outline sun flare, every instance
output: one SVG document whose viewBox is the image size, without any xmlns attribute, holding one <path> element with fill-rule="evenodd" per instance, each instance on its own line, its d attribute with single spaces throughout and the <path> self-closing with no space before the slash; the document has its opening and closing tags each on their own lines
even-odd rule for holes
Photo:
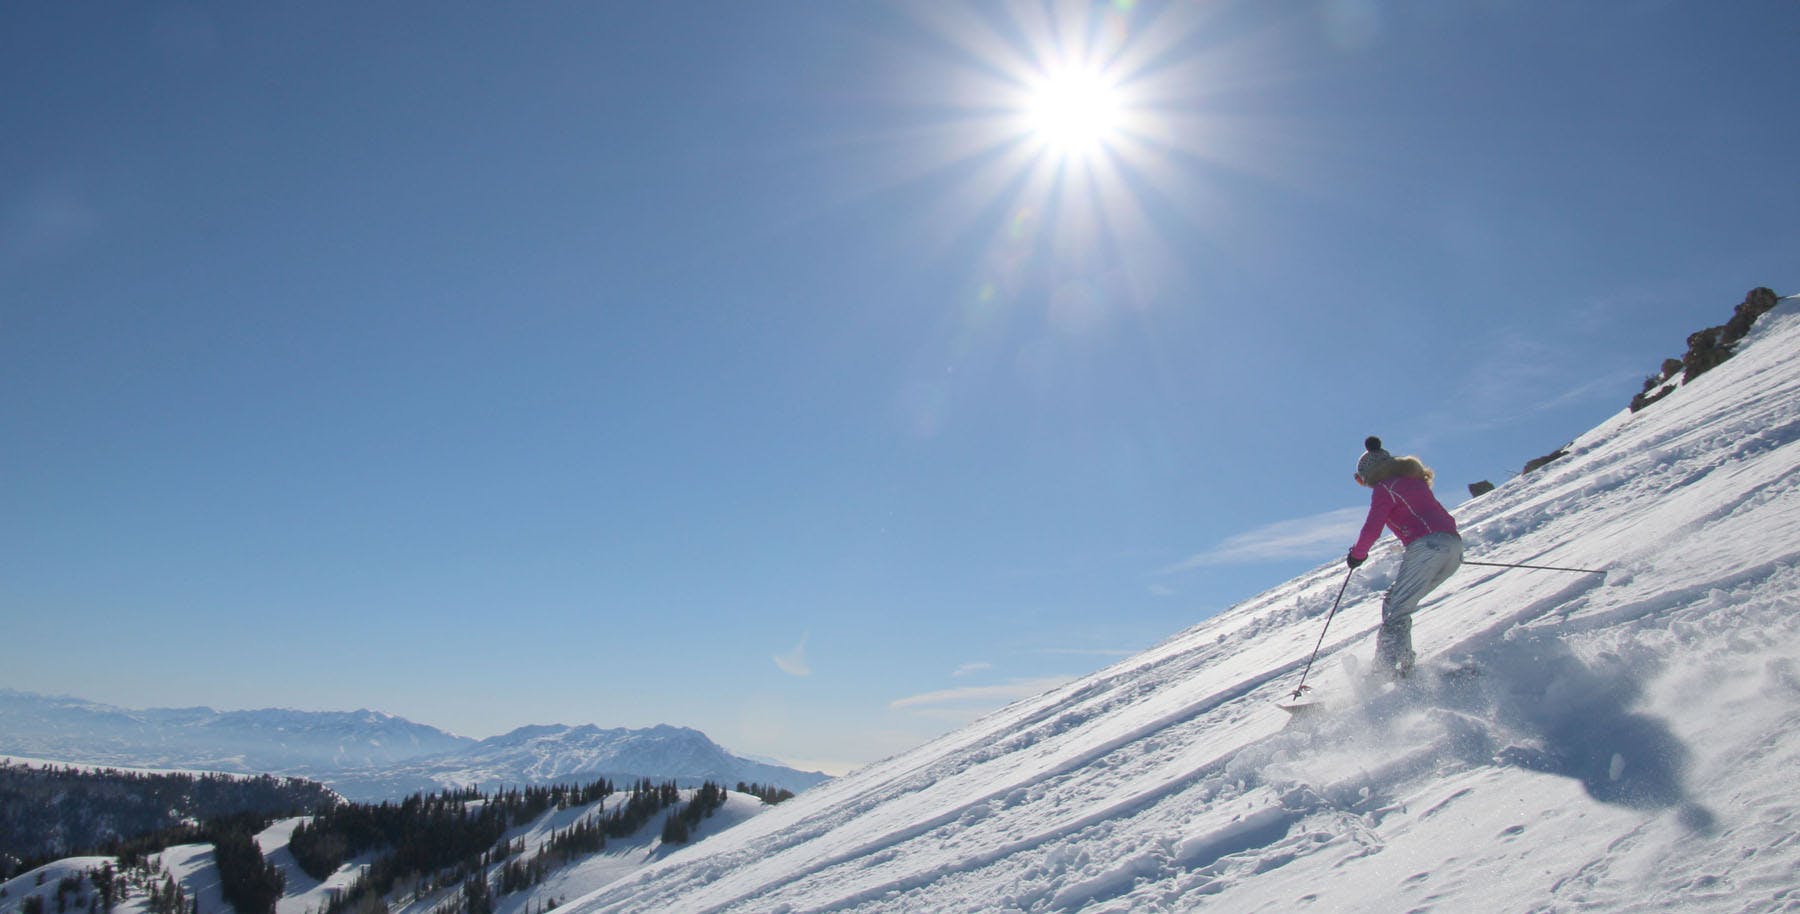
<svg viewBox="0 0 1800 914">
<path fill-rule="evenodd" d="M 1120 90 L 1095 68 L 1070 67 L 1044 74 L 1031 88 L 1025 113 L 1032 133 L 1050 150 L 1058 154 L 1085 156 L 1108 146 L 1118 138 L 1123 107 Z"/>
<path fill-rule="evenodd" d="M 1222 225 L 1210 174 L 1226 160 L 1235 125 L 1213 115 L 1213 103 L 1246 79 L 1233 62 L 1253 56 L 1208 29 L 1218 22 L 1214 3 L 1144 3 L 1139 0 L 1019 0 L 1002 4 L 965 0 L 902 5 L 919 27 L 920 45 L 897 81 L 917 129 L 908 128 L 909 154 L 896 156 L 894 187 L 935 185 L 931 230 L 956 243 L 988 233 L 970 285 L 969 320 L 954 344 L 959 352 L 984 338 L 1012 305 L 1041 306 L 1048 328 L 1072 336 L 1086 335 L 1114 319 L 1147 313 L 1165 275 L 1184 268 L 1188 252 L 1173 248 L 1166 233 L 1188 222 Z M 920 429 L 935 429 L 939 382 L 920 386 Z M 1020 360 L 1022 370 L 1037 371 L 1038 360 Z"/>
</svg>

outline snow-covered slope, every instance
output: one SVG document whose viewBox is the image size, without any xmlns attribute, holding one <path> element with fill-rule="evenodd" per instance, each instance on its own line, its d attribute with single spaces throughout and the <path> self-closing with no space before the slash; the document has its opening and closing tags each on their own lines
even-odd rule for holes
<svg viewBox="0 0 1800 914">
<path fill-rule="evenodd" d="M 156 857 L 147 871 L 120 871 L 118 858 L 100 856 L 68 857 L 20 874 L 0 885 L 0 903 L 9 911 L 27 911 L 30 900 L 36 898 L 46 912 L 103 910 L 99 893 L 90 875 L 108 867 L 116 873 L 123 897 L 118 899 L 108 914 L 151 914 L 150 890 L 171 879 L 180 889 L 189 905 L 197 901 L 203 912 L 231 912 L 223 897 L 212 844 L 190 844 L 171 847 Z"/>
<path fill-rule="evenodd" d="M 1639 414 L 1622 413 L 1575 441 L 1567 456 L 1457 509 L 1471 559 L 1606 569 L 1605 576 L 1467 566 L 1425 604 L 1415 623 L 1422 657 L 1473 661 L 1485 672 L 1472 678 L 1419 677 L 1402 689 L 1354 698 L 1343 657 L 1368 655 L 1380 600 L 1398 559 L 1382 555 L 1354 574 L 1313 679 L 1338 708 L 1295 724 L 1273 702 L 1293 687 L 1346 572 L 1340 562 L 1321 567 L 1100 673 L 1000 711 L 921 748 L 839 779 L 573 904 L 574 914 L 622 912 L 1385 911 L 1800 911 L 1800 441 L 1800 314 L 1791 300 L 1763 319 L 1735 358 Z"/>
</svg>

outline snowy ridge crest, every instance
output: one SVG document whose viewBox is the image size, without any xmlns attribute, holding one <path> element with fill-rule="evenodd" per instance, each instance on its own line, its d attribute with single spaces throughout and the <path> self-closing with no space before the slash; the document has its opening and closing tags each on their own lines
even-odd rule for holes
<svg viewBox="0 0 1800 914">
<path fill-rule="evenodd" d="M 1800 769 L 1800 362 L 1800 315 L 1789 300 L 1761 320 L 1734 357 L 1641 414 L 1622 412 L 1574 441 L 1564 458 L 1455 509 L 1472 559 L 1606 569 L 1604 576 L 1466 566 L 1419 611 L 1413 636 L 1427 666 L 1404 688 L 1366 693 L 1344 659 L 1366 655 L 1398 557 L 1380 553 L 1353 575 L 1313 676 L 1334 710 L 1296 726 L 1273 703 L 1293 684 L 1346 572 L 1339 562 L 1317 568 L 1095 675 L 1012 705 L 921 748 L 838 779 L 571 905 L 572 912 L 1114 912 L 1489 909 L 1500 891 L 1509 910 L 1686 911 L 1796 910 L 1800 815 L 1787 773 Z M 1475 664 L 1476 676 L 1437 676 L 1444 662 Z"/>
</svg>

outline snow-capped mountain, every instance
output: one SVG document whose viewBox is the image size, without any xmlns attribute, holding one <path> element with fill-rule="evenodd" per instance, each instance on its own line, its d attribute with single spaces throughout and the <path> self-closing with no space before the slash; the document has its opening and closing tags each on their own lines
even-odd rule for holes
<svg viewBox="0 0 1800 914">
<path fill-rule="evenodd" d="M 497 788 L 503 785 L 589 781 L 605 777 L 619 781 L 648 776 L 693 787 L 708 780 L 727 786 L 743 783 L 764 784 L 799 792 L 828 780 L 828 776 L 734 756 L 698 730 L 664 725 L 643 729 L 602 729 L 592 725 L 574 727 L 555 725 L 526 727 L 473 744 L 457 752 L 367 772 L 341 771 L 331 776 L 331 786 L 350 797 L 377 797 L 457 787 Z"/>
<path fill-rule="evenodd" d="M 450 787 L 488 787 L 646 777 L 694 786 L 709 779 L 721 784 L 755 783 L 799 792 L 827 780 L 827 775 L 736 757 L 696 730 L 667 726 L 639 729 L 603 729 L 593 726 L 529 726 L 479 742 L 382 712 L 306 712 L 277 709 L 223 712 L 206 708 L 131 710 L 70 698 L 0 689 L 0 755 L 125 767 L 275 774 L 304 777 L 325 783 L 348 799 L 376 801 Z"/>
<path fill-rule="evenodd" d="M 68 697 L 53 697 L 0 689 L 0 754 L 149 768 L 179 768 L 245 772 L 294 773 L 301 769 L 330 770 L 387 766 L 423 756 L 455 751 L 476 742 L 389 714 L 366 710 L 350 712 L 306 712 L 277 709 L 220 712 L 209 708 L 130 710 Z"/>
<path fill-rule="evenodd" d="M 998 712 L 918 749 L 843 777 L 565 907 L 571 914 L 779 912 L 1596 911 L 1791 911 L 1800 908 L 1800 812 L 1792 777 L 1800 768 L 1800 307 L 1789 300 L 1761 319 L 1735 357 L 1638 413 L 1623 412 L 1576 440 L 1559 460 L 1455 508 L 1471 560 L 1604 570 L 1604 575 L 1467 565 L 1420 609 L 1413 634 L 1426 666 L 1402 687 L 1371 688 L 1345 659 L 1369 656 L 1381 598 L 1398 565 L 1391 551 L 1352 573 L 1335 561 L 1237 606 L 1128 661 Z M 1343 599 L 1312 675 L 1328 710 L 1292 718 L 1275 703 L 1292 691 L 1340 591 Z M 1473 664 L 1475 675 L 1443 675 L 1444 663 Z"/>
</svg>

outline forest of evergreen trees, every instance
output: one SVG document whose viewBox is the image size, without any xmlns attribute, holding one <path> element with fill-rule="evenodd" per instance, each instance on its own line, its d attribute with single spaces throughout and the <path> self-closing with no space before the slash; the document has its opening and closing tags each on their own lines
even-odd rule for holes
<svg viewBox="0 0 1800 914">
<path fill-rule="evenodd" d="M 605 815 L 586 819 L 556 833 L 537 851 L 502 839 L 507 830 L 534 820 L 549 810 L 597 804 L 617 792 L 608 779 L 582 786 L 554 785 L 504 791 L 486 797 L 472 790 L 409 798 L 399 803 L 348 804 L 325 810 L 294 831 L 289 847 L 304 871 L 321 880 L 352 858 L 377 853 L 358 880 L 320 914 L 360 914 L 381 909 L 381 899 L 395 892 L 422 894 L 461 884 L 466 914 L 485 914 L 492 909 L 494 893 L 487 874 L 497 870 L 500 895 L 522 890 L 542 881 L 553 868 L 604 848 L 607 837 L 628 837 L 664 809 L 679 802 L 680 792 L 673 782 L 657 785 L 645 778 L 632 786 L 628 794 Z"/>
<path fill-rule="evenodd" d="M 724 789 L 708 781 L 699 788 L 691 800 L 677 812 L 666 818 L 662 834 L 663 841 L 673 843 L 686 843 L 703 820 L 712 816 L 726 801 L 728 794 Z"/>
<path fill-rule="evenodd" d="M 338 802 L 337 796 L 321 784 L 292 778 L 136 773 L 112 770 L 86 771 L 68 767 L 32 767 L 0 761 L 0 879 L 47 862 L 76 854 L 120 855 L 140 839 L 182 827 L 183 823 L 213 821 L 248 813 L 270 819 L 307 813 L 319 807 Z"/>
<path fill-rule="evenodd" d="M 215 850 L 215 861 L 220 873 L 222 893 L 237 914 L 273 914 L 285 888 L 285 879 L 278 866 L 266 861 L 253 836 L 267 826 L 265 822 L 240 821 L 216 827 L 210 838 Z"/>
<path fill-rule="evenodd" d="M 288 847 L 304 872 L 322 881 L 354 858 L 368 859 L 358 880 L 317 914 L 386 914 L 388 897 L 412 898 L 448 889 L 456 893 L 439 914 L 492 914 L 497 898 L 537 886 L 557 869 L 605 849 L 608 839 L 627 839 L 663 815 L 662 839 L 683 844 L 729 799 L 727 790 L 709 781 L 684 802 L 675 782 L 636 781 L 614 801 L 560 829 L 531 849 L 524 839 L 505 841 L 507 831 L 534 821 L 549 811 L 594 806 L 621 793 L 611 781 L 514 789 L 486 795 L 472 789 L 411 797 L 398 803 L 350 804 L 311 782 L 18 768 L 0 763 L 0 818 L 65 836 L 59 817 L 66 808 L 78 822 L 100 821 L 99 798 L 125 799 L 119 806 L 134 812 L 153 802 L 214 814 L 202 822 L 188 821 L 68 849 L 118 859 L 118 871 L 111 864 L 57 889 L 54 914 L 104 914 L 130 894 L 147 897 L 151 914 L 200 914 L 197 903 L 156 865 L 154 856 L 172 845 L 212 843 L 223 893 L 237 914 L 273 914 L 285 888 L 280 869 L 267 861 L 253 837 L 278 817 L 312 815 L 295 829 Z M 794 795 L 784 789 L 739 783 L 736 790 L 775 804 Z M 20 914 L 51 914 L 43 896 L 34 895 L 20 904 Z M 166 819 L 122 816 L 109 820 L 147 828 Z M 52 788 L 68 788 L 69 806 L 50 800 Z"/>
<path fill-rule="evenodd" d="M 776 805 L 795 796 L 793 791 L 784 788 L 763 785 L 758 783 L 747 784 L 743 782 L 738 782 L 735 788 L 735 792 L 755 796 L 768 805 Z"/>
<path fill-rule="evenodd" d="M 384 914 L 389 896 L 416 897 L 451 888 L 459 889 L 454 903 L 437 909 L 443 914 L 493 914 L 497 898 L 537 886 L 555 869 L 605 849 L 608 839 L 626 839 L 664 814 L 662 839 L 674 843 L 689 842 L 701 823 L 726 803 L 728 792 L 717 784 L 705 782 L 684 805 L 676 783 L 635 782 L 603 815 L 588 816 L 556 832 L 534 850 L 522 839 L 508 843 L 503 837 L 509 829 L 528 823 L 550 810 L 593 805 L 620 792 L 606 779 L 582 787 L 552 786 L 505 791 L 486 797 L 471 790 L 413 797 L 399 803 L 343 805 L 324 811 L 294 832 L 289 848 L 309 875 L 322 880 L 351 859 L 376 854 L 357 882 L 335 898 L 322 914 Z M 738 789 L 774 804 L 794 795 L 782 789 L 740 784 Z"/>
</svg>

